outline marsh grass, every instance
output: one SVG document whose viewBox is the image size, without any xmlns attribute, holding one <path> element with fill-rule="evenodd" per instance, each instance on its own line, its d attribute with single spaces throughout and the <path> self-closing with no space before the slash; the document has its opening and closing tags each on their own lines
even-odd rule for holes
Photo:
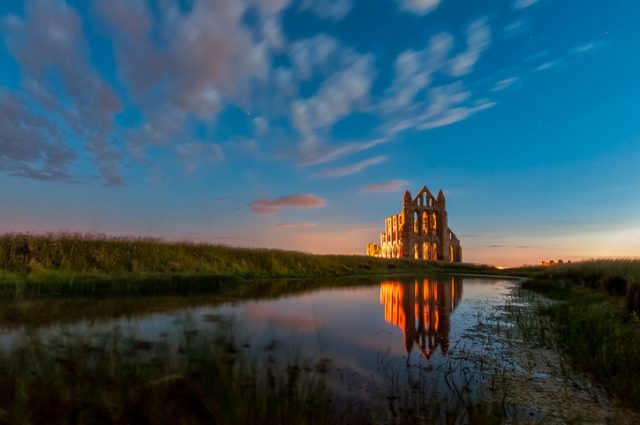
<svg viewBox="0 0 640 425">
<path fill-rule="evenodd" d="M 176 339 L 146 340 L 124 333 L 117 328 L 99 333 L 74 333 L 67 330 L 53 334 L 38 332 L 27 333 L 10 347 L 0 350 L 0 423 L 97 424 L 342 424 L 382 423 L 400 424 L 428 424 L 501 423 L 501 412 L 488 404 L 470 404 L 461 399 L 452 401 L 432 391 L 428 373 L 420 373 L 412 386 L 406 388 L 391 378 L 387 395 L 363 401 L 359 398 L 341 400 L 329 384 L 331 361 L 306 359 L 283 348 L 252 346 L 244 342 L 235 322 L 220 317 L 214 330 L 195 330 L 187 319 L 183 320 L 181 333 Z M 389 374 L 396 377 L 407 371 L 397 368 Z M 448 374 L 457 374 L 459 366 L 449 366 Z"/>
<path fill-rule="evenodd" d="M 150 424 L 202 423 L 229 424 L 245 423 L 266 424 L 315 424 L 327 422 L 328 400 L 322 372 L 295 359 L 285 364 L 254 360 L 234 338 L 230 330 L 204 336 L 186 328 L 177 345 L 136 339 L 117 332 L 97 336 L 77 335 L 58 335 L 51 339 L 35 334 L 27 336 L 8 352 L 3 352 L 0 358 L 0 423 L 95 424 L 105 423 Z"/>
<path fill-rule="evenodd" d="M 193 292 L 230 287 L 243 280 L 348 276 L 407 273 L 417 274 L 436 273 L 497 273 L 493 267 L 467 264 L 456 264 L 432 261 L 427 262 L 407 259 L 384 259 L 361 256 L 315 255 L 299 252 L 265 249 L 253 249 L 181 242 L 171 243 L 156 239 L 111 237 L 104 235 L 56 234 L 48 235 L 9 234 L 0 236 L 0 296 L 88 295 Z"/>
<path fill-rule="evenodd" d="M 523 288 L 540 293 L 558 302 L 541 304 L 537 312 L 549 320 L 526 324 L 525 329 L 536 338 L 559 346 L 568 356 L 572 364 L 580 370 L 590 373 L 611 392 L 637 409 L 640 403 L 640 323 L 636 301 L 640 282 L 640 261 L 595 261 L 557 267 L 523 283 Z"/>
</svg>

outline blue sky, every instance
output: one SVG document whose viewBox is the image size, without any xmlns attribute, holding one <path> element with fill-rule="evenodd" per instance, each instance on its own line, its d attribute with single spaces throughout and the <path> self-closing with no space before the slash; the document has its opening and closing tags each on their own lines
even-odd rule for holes
<svg viewBox="0 0 640 425">
<path fill-rule="evenodd" d="M 363 253 L 367 241 L 378 241 L 384 218 L 397 211 L 405 187 L 415 193 L 424 183 L 435 193 L 441 188 L 447 197 L 450 227 L 461 237 L 466 260 L 506 265 L 536 263 L 544 258 L 640 257 L 640 34 L 637 30 L 640 4 L 632 1 L 472 0 L 29 0 L 0 2 L 0 197 L 0 231 L 72 231 L 154 236 L 246 246 L 264 246 L 324 253 Z"/>
</svg>

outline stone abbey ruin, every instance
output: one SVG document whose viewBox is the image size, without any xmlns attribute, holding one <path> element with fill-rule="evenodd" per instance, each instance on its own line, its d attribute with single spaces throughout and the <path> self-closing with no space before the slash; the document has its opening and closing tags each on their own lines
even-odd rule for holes
<svg viewBox="0 0 640 425">
<path fill-rule="evenodd" d="M 443 192 L 439 191 L 437 198 L 433 196 L 426 186 L 423 186 L 414 199 L 408 190 L 404 192 L 402 209 L 400 213 L 387 217 L 385 221 L 385 231 L 381 234 L 380 243 L 369 243 L 367 252 L 369 256 L 373 256 L 385 258 L 409 258 L 455 262 L 462 262 L 462 249 L 459 240 L 448 226 L 448 222 L 445 198 Z"/>
</svg>

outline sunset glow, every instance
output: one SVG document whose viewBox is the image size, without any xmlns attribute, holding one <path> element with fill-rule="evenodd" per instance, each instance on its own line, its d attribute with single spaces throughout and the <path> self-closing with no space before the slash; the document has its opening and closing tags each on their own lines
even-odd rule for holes
<svg viewBox="0 0 640 425">
<path fill-rule="evenodd" d="M 0 232 L 83 232 L 155 237 L 242 246 L 279 248 L 317 253 L 366 255 L 367 242 L 378 241 L 385 218 L 397 213 L 405 189 L 415 194 L 423 184 L 447 194 L 448 223 L 461 241 L 465 261 L 513 266 L 557 259 L 626 258 L 640 257 L 640 143 L 640 83 L 639 32 L 640 3 L 618 0 L 603 2 L 506 1 L 500 2 L 456 1 L 239 1 L 19 0 L 0 3 L 0 196 Z"/>
</svg>

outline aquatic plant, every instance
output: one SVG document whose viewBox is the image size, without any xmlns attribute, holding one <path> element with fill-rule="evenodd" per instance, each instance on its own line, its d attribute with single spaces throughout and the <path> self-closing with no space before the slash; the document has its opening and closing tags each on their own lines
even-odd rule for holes
<svg viewBox="0 0 640 425">
<path fill-rule="evenodd" d="M 235 340 L 231 330 L 223 328 L 210 335 L 198 334 L 187 327 L 175 346 L 165 341 L 140 340 L 115 331 L 101 335 L 78 335 L 60 334 L 50 339 L 33 333 L 7 352 L 3 351 L 0 358 L 0 423 L 90 424 L 105 423 L 153 424 L 204 423 L 230 424 L 247 423 L 317 424 L 326 422 L 327 400 L 323 374 L 295 359 L 287 363 L 274 363 L 252 358 L 244 347 Z"/>
</svg>

